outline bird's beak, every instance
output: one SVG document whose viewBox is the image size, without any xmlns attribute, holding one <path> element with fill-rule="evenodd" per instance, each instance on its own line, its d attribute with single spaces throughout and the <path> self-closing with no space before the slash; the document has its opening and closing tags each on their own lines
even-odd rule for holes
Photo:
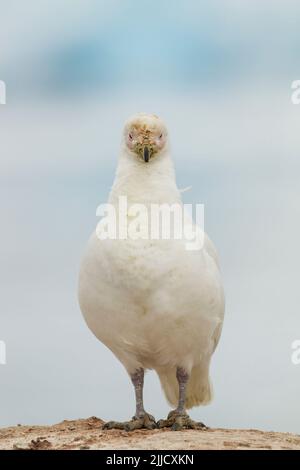
<svg viewBox="0 0 300 470">
<path fill-rule="evenodd" d="M 144 160 L 146 163 L 149 162 L 149 149 L 146 145 L 143 150 L 143 156 Z"/>
</svg>

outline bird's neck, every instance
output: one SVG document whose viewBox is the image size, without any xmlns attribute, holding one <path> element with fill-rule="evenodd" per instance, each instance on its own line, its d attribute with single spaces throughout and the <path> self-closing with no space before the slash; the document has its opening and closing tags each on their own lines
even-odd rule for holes
<svg viewBox="0 0 300 470">
<path fill-rule="evenodd" d="M 161 204 L 165 203 L 172 204 L 181 202 L 181 196 L 176 184 L 175 173 L 171 158 L 168 151 L 154 158 L 147 163 L 137 160 L 124 149 L 121 153 L 114 182 L 109 198 L 109 202 L 113 204 L 118 204 L 119 196 L 126 196 L 129 203 L 138 203 L 149 204 L 154 203 Z"/>
</svg>

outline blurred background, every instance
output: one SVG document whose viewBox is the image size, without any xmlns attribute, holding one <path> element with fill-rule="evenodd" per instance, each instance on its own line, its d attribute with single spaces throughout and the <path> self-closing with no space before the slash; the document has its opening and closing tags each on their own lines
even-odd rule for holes
<svg viewBox="0 0 300 470">
<path fill-rule="evenodd" d="M 300 337 L 299 241 L 300 231 L 299 139 L 300 107 L 291 104 L 291 82 L 300 78 L 300 5 L 298 1 L 178 0 L 52 0 L 0 1 L 0 78 L 7 84 L 7 105 L 0 105 L 0 195 L 1 215 L 0 274 L 1 278 L 0 339 L 7 343 L 7 365 L 0 365 L 0 425 L 55 423 L 61 420 L 96 415 L 104 419 L 124 420 L 132 416 L 134 405 L 132 386 L 122 365 L 88 330 L 80 313 L 77 300 L 77 277 L 80 258 L 87 239 L 97 222 L 95 208 L 106 200 L 114 177 L 124 119 L 141 110 L 161 115 L 168 124 L 179 187 L 193 186 L 184 196 L 185 203 L 205 203 L 205 228 L 219 250 L 227 300 L 225 324 L 221 341 L 213 360 L 211 373 L 216 397 L 210 406 L 192 410 L 191 416 L 212 426 L 299 432 L 300 367 L 291 363 L 291 343 Z M 146 376 L 145 401 L 147 409 L 158 418 L 164 417 L 169 410 L 154 372 Z"/>
</svg>

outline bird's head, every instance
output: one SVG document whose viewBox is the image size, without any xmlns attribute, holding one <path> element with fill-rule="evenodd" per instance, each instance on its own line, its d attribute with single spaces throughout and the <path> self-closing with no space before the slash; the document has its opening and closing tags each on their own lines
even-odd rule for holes
<svg viewBox="0 0 300 470">
<path fill-rule="evenodd" d="M 167 144 L 167 130 L 165 124 L 157 115 L 141 113 L 130 118 L 126 123 L 124 129 L 124 141 L 126 149 L 130 152 L 131 155 L 146 163 L 147 163 L 155 157 L 162 153 L 166 148 Z"/>
</svg>

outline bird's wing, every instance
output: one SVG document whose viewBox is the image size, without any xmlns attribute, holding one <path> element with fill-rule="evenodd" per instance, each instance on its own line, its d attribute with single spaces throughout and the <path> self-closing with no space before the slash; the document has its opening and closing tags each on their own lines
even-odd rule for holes
<svg viewBox="0 0 300 470">
<path fill-rule="evenodd" d="M 213 258 L 217 266 L 219 267 L 219 263 L 217 251 L 213 243 L 210 239 L 206 233 L 205 234 L 204 243 L 204 247 L 209 255 Z"/>
<path fill-rule="evenodd" d="M 216 328 L 213 334 L 212 340 L 213 342 L 213 344 L 212 355 L 215 350 L 219 342 L 222 330 L 223 324 L 223 322 L 221 322 Z"/>
</svg>

